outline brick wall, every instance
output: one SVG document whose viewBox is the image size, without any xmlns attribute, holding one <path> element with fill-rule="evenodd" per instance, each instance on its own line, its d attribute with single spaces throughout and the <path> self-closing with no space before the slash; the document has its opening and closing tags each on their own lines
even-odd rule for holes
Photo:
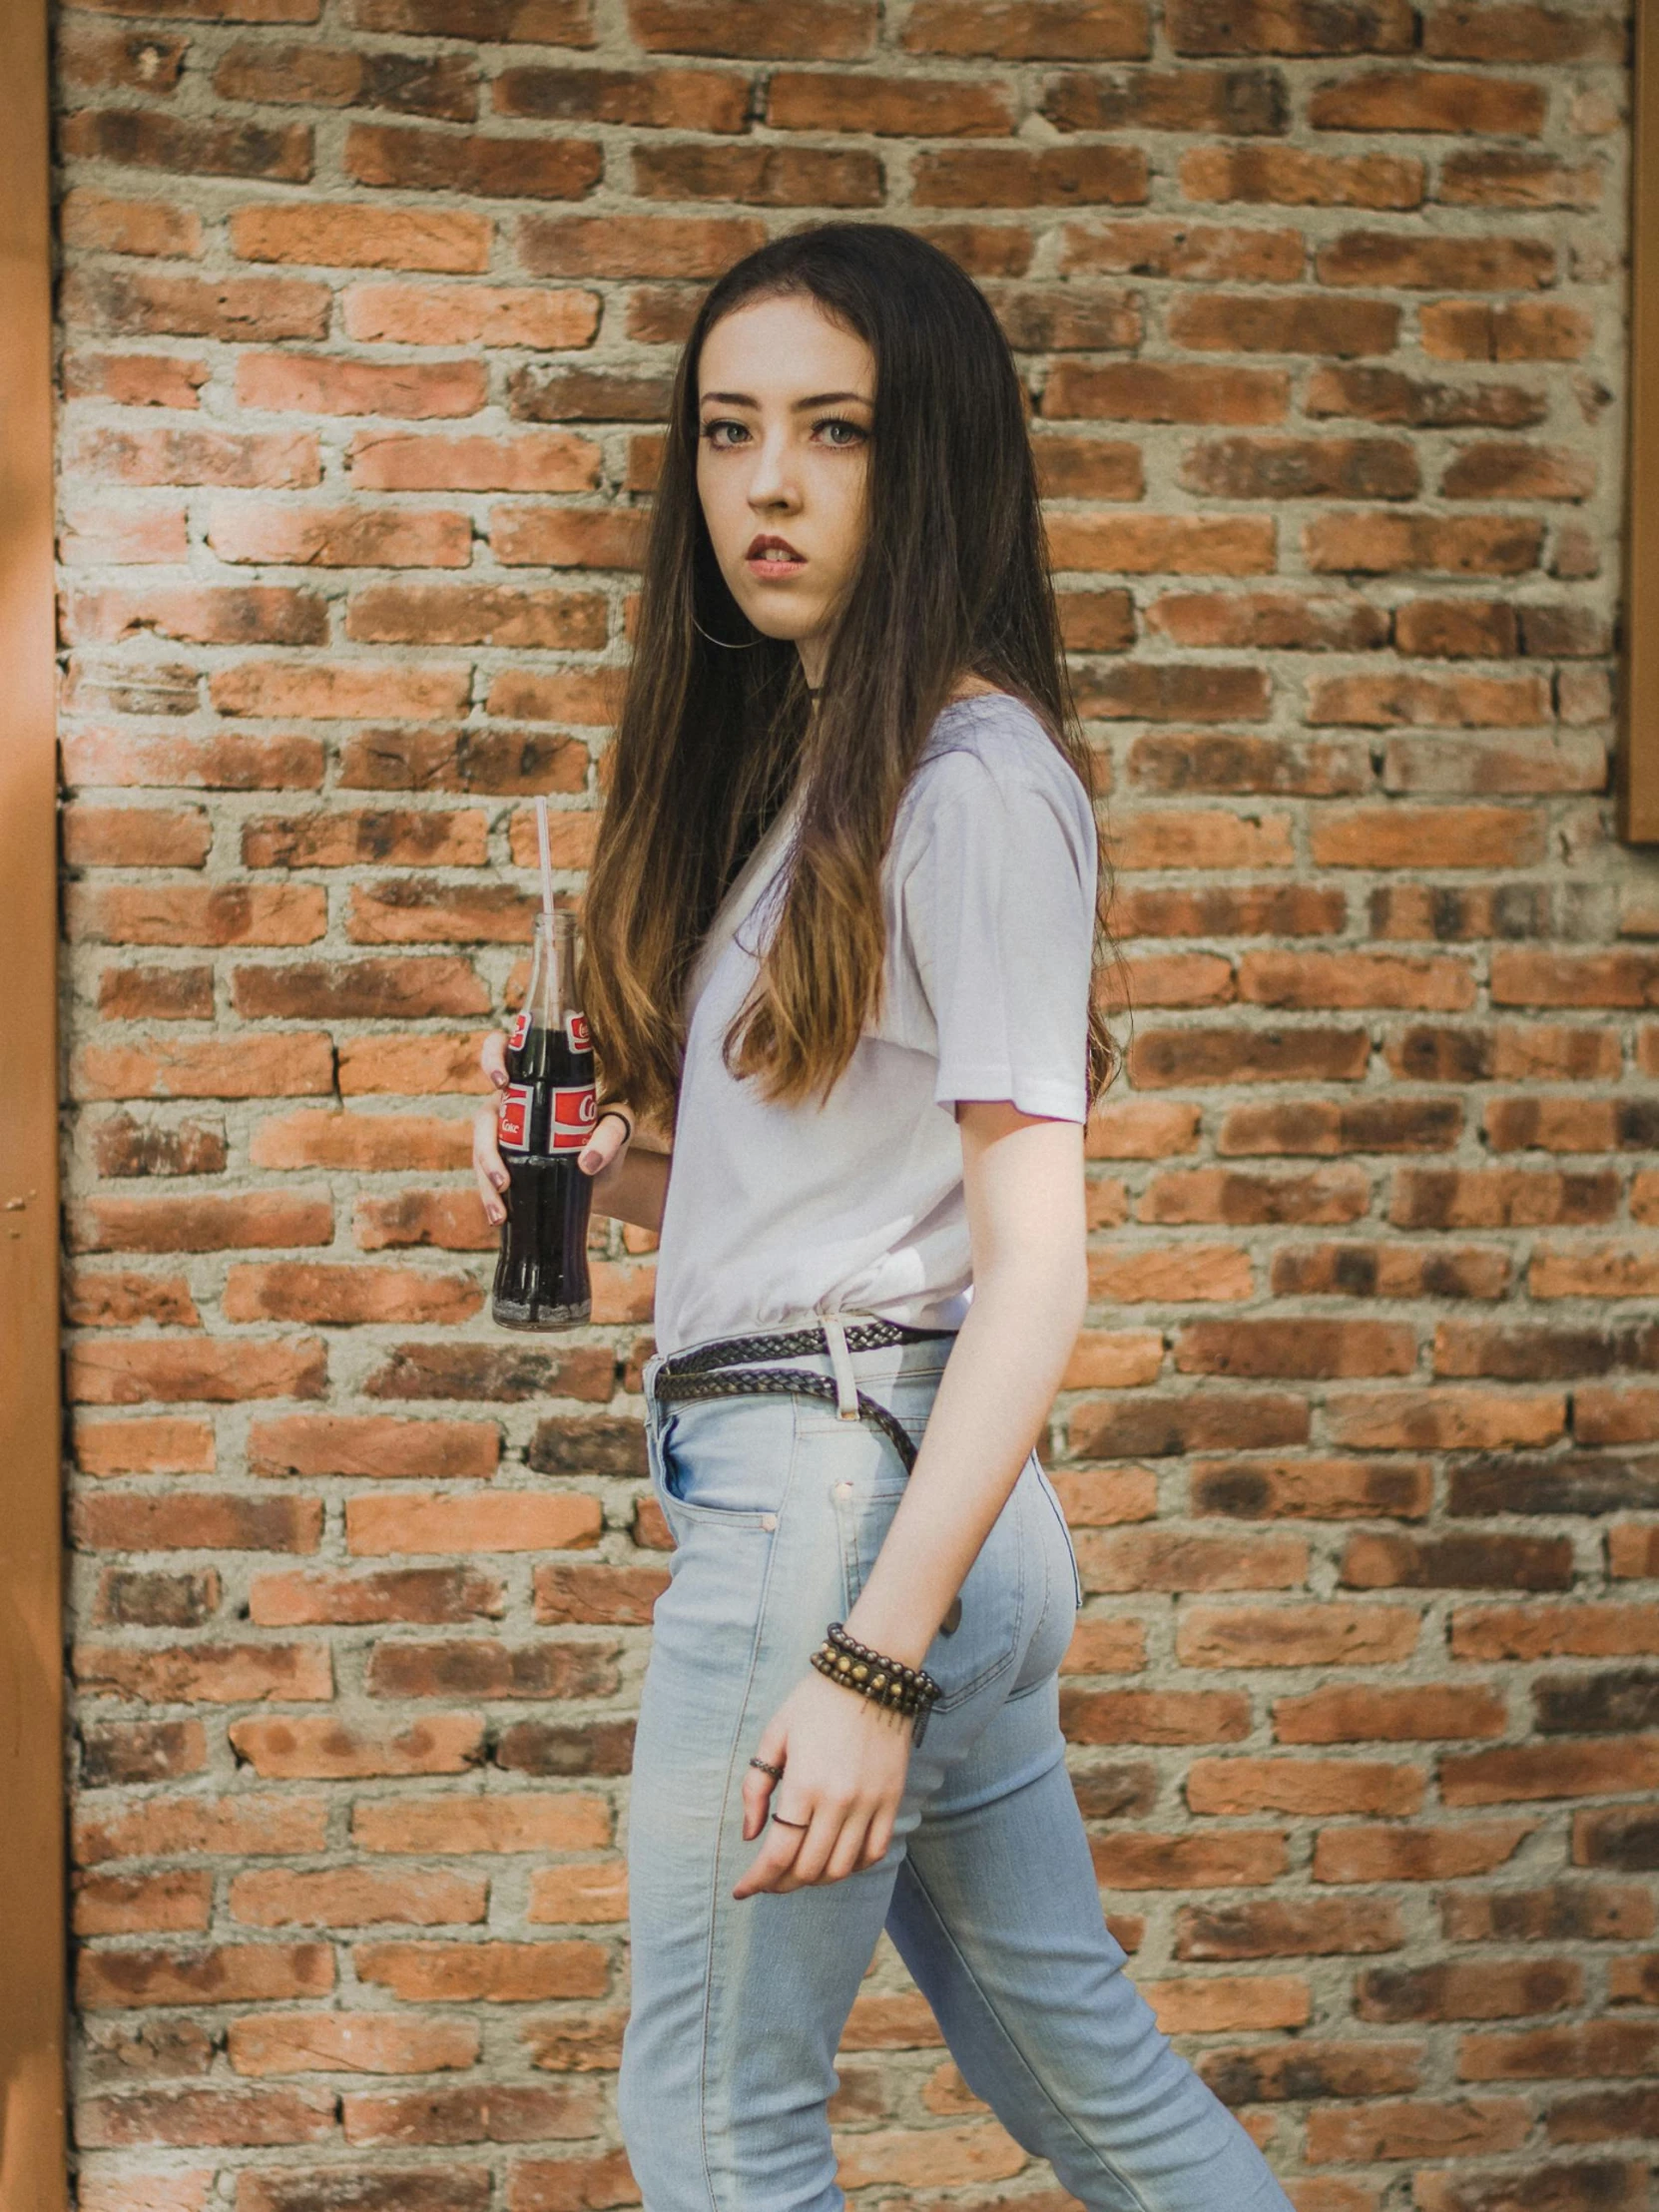
<svg viewBox="0 0 1659 2212">
<path fill-rule="evenodd" d="M 1067 1725 L 1109 1909 L 1164 2016 L 1273 2154 L 1304 2212 L 1627 2212 L 1659 2121 L 1659 873 L 1612 842 L 1606 779 L 1619 508 L 1626 23 L 1594 6 L 1334 0 L 105 0 L 61 12 L 63 743 L 82 2206 L 102 2212 L 553 2212 L 634 2202 L 612 2110 L 627 1979 L 620 1855 L 632 1712 L 667 1536 L 643 1496 L 638 1376 L 650 1343 L 651 1241 L 602 1226 L 596 1328 L 574 1343 L 508 1341 L 484 1317 L 488 1241 L 462 1169 L 475 1044 L 508 997 L 528 934 L 529 794 L 554 795 L 558 865 L 580 882 L 668 368 L 702 282 L 759 240 L 822 211 L 912 223 L 985 281 L 1029 379 L 1070 641 L 1108 806 L 1137 1010 L 1129 1066 L 1091 1138 L 1094 1297 L 1051 1438 L 1090 1593 L 1068 1668 Z M 970 2098 L 888 1953 L 855 2011 L 836 2117 L 859 2206 L 1042 2207 L 1063 2200 Z"/>
</svg>

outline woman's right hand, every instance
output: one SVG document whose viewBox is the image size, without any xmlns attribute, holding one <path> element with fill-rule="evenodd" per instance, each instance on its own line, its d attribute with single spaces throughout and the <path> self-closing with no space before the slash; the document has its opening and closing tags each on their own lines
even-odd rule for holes
<svg viewBox="0 0 1659 2212">
<path fill-rule="evenodd" d="M 494 1094 L 491 1100 L 478 1108 L 473 1120 L 472 1161 L 481 1202 L 490 1225 L 498 1226 L 506 1219 L 505 1195 L 509 1174 L 500 1154 L 497 1135 L 502 1095 L 508 1082 L 505 1031 L 496 1030 L 486 1035 L 480 1053 L 480 1067 Z M 607 1112 L 600 1120 L 590 1141 L 577 1156 L 578 1166 L 596 1181 L 626 1156 L 630 1126 L 616 1113 Z"/>
</svg>

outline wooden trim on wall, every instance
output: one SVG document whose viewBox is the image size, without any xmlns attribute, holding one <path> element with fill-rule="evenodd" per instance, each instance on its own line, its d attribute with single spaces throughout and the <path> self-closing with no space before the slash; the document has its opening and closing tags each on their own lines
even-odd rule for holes
<svg viewBox="0 0 1659 2212">
<path fill-rule="evenodd" d="M 0 134 L 0 881 L 4 894 L 4 988 L 0 990 L 0 2203 L 7 2212 L 62 2212 L 66 2203 L 64 1815 L 61 1446 L 58 1304 L 55 682 L 51 248 L 47 0 L 11 0 L 0 8 L 0 82 L 6 85 L 6 130 Z"/>
<path fill-rule="evenodd" d="M 1620 834 L 1634 843 L 1659 843 L 1659 0 L 1637 0 L 1632 159 L 1628 496 L 1624 606 L 1623 728 L 1619 767 Z"/>
</svg>

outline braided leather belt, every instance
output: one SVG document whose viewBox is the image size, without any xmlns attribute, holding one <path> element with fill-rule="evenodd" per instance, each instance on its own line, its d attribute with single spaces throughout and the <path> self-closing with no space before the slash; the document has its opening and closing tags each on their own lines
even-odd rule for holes
<svg viewBox="0 0 1659 2212">
<path fill-rule="evenodd" d="M 699 1399 L 748 1394 L 808 1394 L 835 1404 L 839 1395 L 835 1380 L 805 1371 L 741 1366 L 748 1361 L 784 1358 L 828 1350 L 829 1339 L 822 1326 L 788 1333 L 729 1338 L 669 1357 L 654 1377 L 654 1393 L 660 1401 Z M 927 1330 L 879 1320 L 845 1327 L 846 1348 L 852 1352 L 953 1337 L 953 1330 Z M 917 1449 L 903 1425 L 888 1408 L 860 1389 L 856 1393 L 859 1413 L 873 1422 L 893 1443 L 908 1474 L 913 1467 Z"/>
</svg>

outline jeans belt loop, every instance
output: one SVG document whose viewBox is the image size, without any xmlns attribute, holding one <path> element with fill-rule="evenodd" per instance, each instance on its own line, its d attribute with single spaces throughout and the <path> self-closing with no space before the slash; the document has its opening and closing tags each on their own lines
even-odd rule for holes
<svg viewBox="0 0 1659 2212">
<path fill-rule="evenodd" d="M 856 1421 L 860 1416 L 856 1379 L 841 1317 L 838 1313 L 827 1313 L 820 1316 L 828 1343 L 836 1384 L 838 1417 Z"/>
</svg>

